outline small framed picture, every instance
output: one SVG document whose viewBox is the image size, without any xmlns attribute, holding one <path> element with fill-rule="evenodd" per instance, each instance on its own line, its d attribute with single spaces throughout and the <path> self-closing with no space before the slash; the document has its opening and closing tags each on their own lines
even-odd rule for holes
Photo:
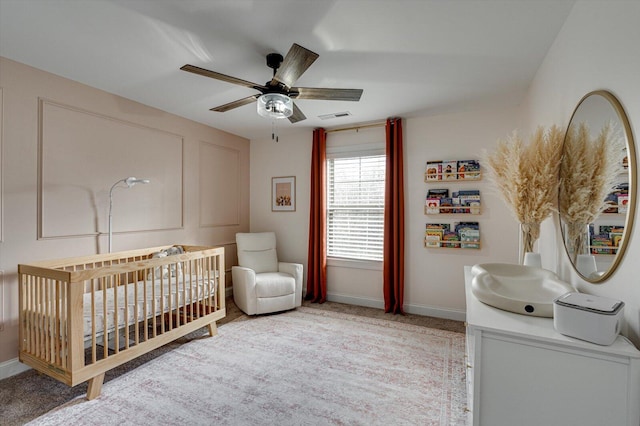
<svg viewBox="0 0 640 426">
<path fill-rule="evenodd" d="M 277 212 L 290 212 L 295 211 L 296 201 L 295 176 L 291 176 L 287 177 L 272 177 L 272 211 Z"/>
</svg>

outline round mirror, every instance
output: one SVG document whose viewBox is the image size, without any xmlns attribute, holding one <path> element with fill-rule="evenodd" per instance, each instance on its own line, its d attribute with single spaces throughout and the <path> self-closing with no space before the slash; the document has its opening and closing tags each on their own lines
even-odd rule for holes
<svg viewBox="0 0 640 426">
<path fill-rule="evenodd" d="M 573 113 L 565 135 L 560 172 L 559 201 L 558 206 L 562 236 L 567 254 L 576 272 L 584 279 L 592 283 L 603 282 L 612 275 L 623 256 L 631 233 L 635 208 L 636 168 L 634 141 L 628 119 L 619 101 L 608 91 L 596 91 L 588 94 L 581 99 Z"/>
</svg>

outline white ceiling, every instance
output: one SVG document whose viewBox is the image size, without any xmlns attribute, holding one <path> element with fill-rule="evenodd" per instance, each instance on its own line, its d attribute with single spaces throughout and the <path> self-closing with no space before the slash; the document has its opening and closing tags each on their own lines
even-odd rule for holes
<svg viewBox="0 0 640 426">
<path fill-rule="evenodd" d="M 273 71 L 266 66 L 265 55 L 274 51 L 285 55 L 294 41 L 321 56 L 297 81 L 296 86 L 365 89 L 360 102 L 297 100 L 297 104 L 308 118 L 295 124 L 279 119 L 278 131 L 281 135 L 296 129 L 321 127 L 332 128 L 380 120 L 390 116 L 410 117 L 466 109 L 480 104 L 515 105 L 520 101 L 544 57 L 571 10 L 573 0 L 131 0 L 0 0 L 0 55 L 103 90 L 251 139 L 270 138 L 272 122 L 257 115 L 254 103 L 225 113 L 211 112 L 210 108 L 258 93 L 251 89 L 178 70 L 187 63 L 262 84 L 271 79 Z M 319 115 L 350 111 L 350 117 L 320 120 Z"/>
</svg>

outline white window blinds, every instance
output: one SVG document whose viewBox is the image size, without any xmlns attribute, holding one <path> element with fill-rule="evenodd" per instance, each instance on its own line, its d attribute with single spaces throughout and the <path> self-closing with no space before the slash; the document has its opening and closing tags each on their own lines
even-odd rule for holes
<svg viewBox="0 0 640 426">
<path fill-rule="evenodd" d="M 352 259 L 381 261 L 383 257 L 383 223 L 384 209 L 385 155 L 366 155 L 364 156 L 333 158 L 327 159 L 327 256 L 332 257 Z"/>
</svg>

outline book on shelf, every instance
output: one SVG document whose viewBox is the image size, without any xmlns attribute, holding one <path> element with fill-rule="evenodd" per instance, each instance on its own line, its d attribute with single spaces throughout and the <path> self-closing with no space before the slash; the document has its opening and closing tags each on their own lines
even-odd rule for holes
<svg viewBox="0 0 640 426">
<path fill-rule="evenodd" d="M 459 203 L 461 207 L 461 212 L 475 214 L 479 214 L 480 210 L 480 190 L 459 190 L 458 193 Z"/>
<path fill-rule="evenodd" d="M 443 180 L 457 180 L 458 178 L 457 167 L 457 161 L 443 161 L 442 164 L 442 170 Z"/>
<path fill-rule="evenodd" d="M 611 240 L 614 247 L 619 247 L 622 241 L 623 237 L 623 233 L 612 233 L 614 232 L 610 233 Z"/>
<path fill-rule="evenodd" d="M 626 213 L 627 209 L 628 197 L 628 191 L 629 187 L 628 183 L 621 183 L 616 186 L 612 192 L 608 194 L 605 200 L 609 207 L 602 212 L 604 213 Z"/>
<path fill-rule="evenodd" d="M 608 207 L 604 210 L 603 209 L 603 213 L 618 213 L 617 198 L 617 196 L 613 194 L 609 194 L 605 200 L 605 204 L 606 203 Z"/>
<path fill-rule="evenodd" d="M 449 190 L 447 189 L 429 189 L 427 193 L 427 198 L 448 198 L 449 196 Z"/>
<path fill-rule="evenodd" d="M 426 166 L 426 180 L 442 180 L 442 161 L 427 161 Z"/>
<path fill-rule="evenodd" d="M 611 254 L 612 241 L 608 234 L 600 234 L 598 235 L 594 235 L 591 239 L 590 243 L 591 247 L 591 254 Z"/>
<path fill-rule="evenodd" d="M 479 243 L 480 239 L 479 230 L 475 229 L 465 229 L 460 231 L 461 248 L 472 248 L 476 249 L 480 248 Z"/>
<path fill-rule="evenodd" d="M 628 206 L 629 198 L 628 194 L 621 194 L 617 196 L 617 203 L 618 213 L 624 213 L 626 214 L 628 210 Z"/>
<path fill-rule="evenodd" d="M 435 248 L 436 247 L 440 247 L 441 238 L 437 235 L 427 234 L 425 236 L 425 247 L 431 247 Z"/>
<path fill-rule="evenodd" d="M 478 222 L 460 222 L 455 224 L 453 230 L 449 224 L 439 223 L 427 223 L 425 229 L 425 247 L 434 248 L 438 247 L 449 248 L 471 248 L 480 249 L 480 234 Z"/>
<path fill-rule="evenodd" d="M 450 227 L 449 224 L 428 223 L 425 229 L 425 247 L 440 247 L 445 233 L 450 231 Z"/>
<path fill-rule="evenodd" d="M 480 170 L 480 165 L 478 160 L 461 160 L 457 162 L 458 179 L 471 180 L 476 180 L 480 179 L 481 175 Z"/>
<path fill-rule="evenodd" d="M 457 222 L 454 227 L 455 231 L 458 232 L 461 230 L 466 229 L 472 229 L 479 230 L 479 222 L 474 221 L 470 222 L 465 221 L 463 222 Z"/>
<path fill-rule="evenodd" d="M 616 225 L 600 225 L 598 228 L 598 234 L 602 235 L 606 235 L 610 237 L 611 239 L 611 234 L 616 233 L 620 233 L 621 235 L 624 231 L 624 226 Z"/>
<path fill-rule="evenodd" d="M 442 247 L 455 248 L 460 248 L 460 243 L 459 245 L 460 238 L 458 234 L 457 233 L 448 231 L 444 233 L 443 238 Z"/>
<path fill-rule="evenodd" d="M 446 231 L 450 231 L 450 225 L 446 223 L 427 223 L 425 229 L 428 231 L 439 231 L 442 236 Z"/>
<path fill-rule="evenodd" d="M 440 213 L 452 213 L 453 211 L 453 202 L 451 198 L 443 198 L 441 199 L 440 200 Z"/>
<path fill-rule="evenodd" d="M 460 222 L 455 225 L 455 230 L 458 234 L 460 238 L 461 244 L 461 248 L 469 248 L 480 249 L 480 237 L 479 222 Z"/>
<path fill-rule="evenodd" d="M 440 199 L 438 198 L 427 198 L 426 201 L 426 214 L 439 214 L 440 212 Z"/>
<path fill-rule="evenodd" d="M 448 199 L 449 195 L 449 189 L 429 189 L 427 193 L 426 204 L 426 214 L 438 214 L 442 211 L 441 207 L 443 204 L 442 200 Z"/>
<path fill-rule="evenodd" d="M 478 201 L 472 201 L 468 203 L 469 209 L 469 213 L 472 214 L 480 214 L 480 202 Z"/>
</svg>

